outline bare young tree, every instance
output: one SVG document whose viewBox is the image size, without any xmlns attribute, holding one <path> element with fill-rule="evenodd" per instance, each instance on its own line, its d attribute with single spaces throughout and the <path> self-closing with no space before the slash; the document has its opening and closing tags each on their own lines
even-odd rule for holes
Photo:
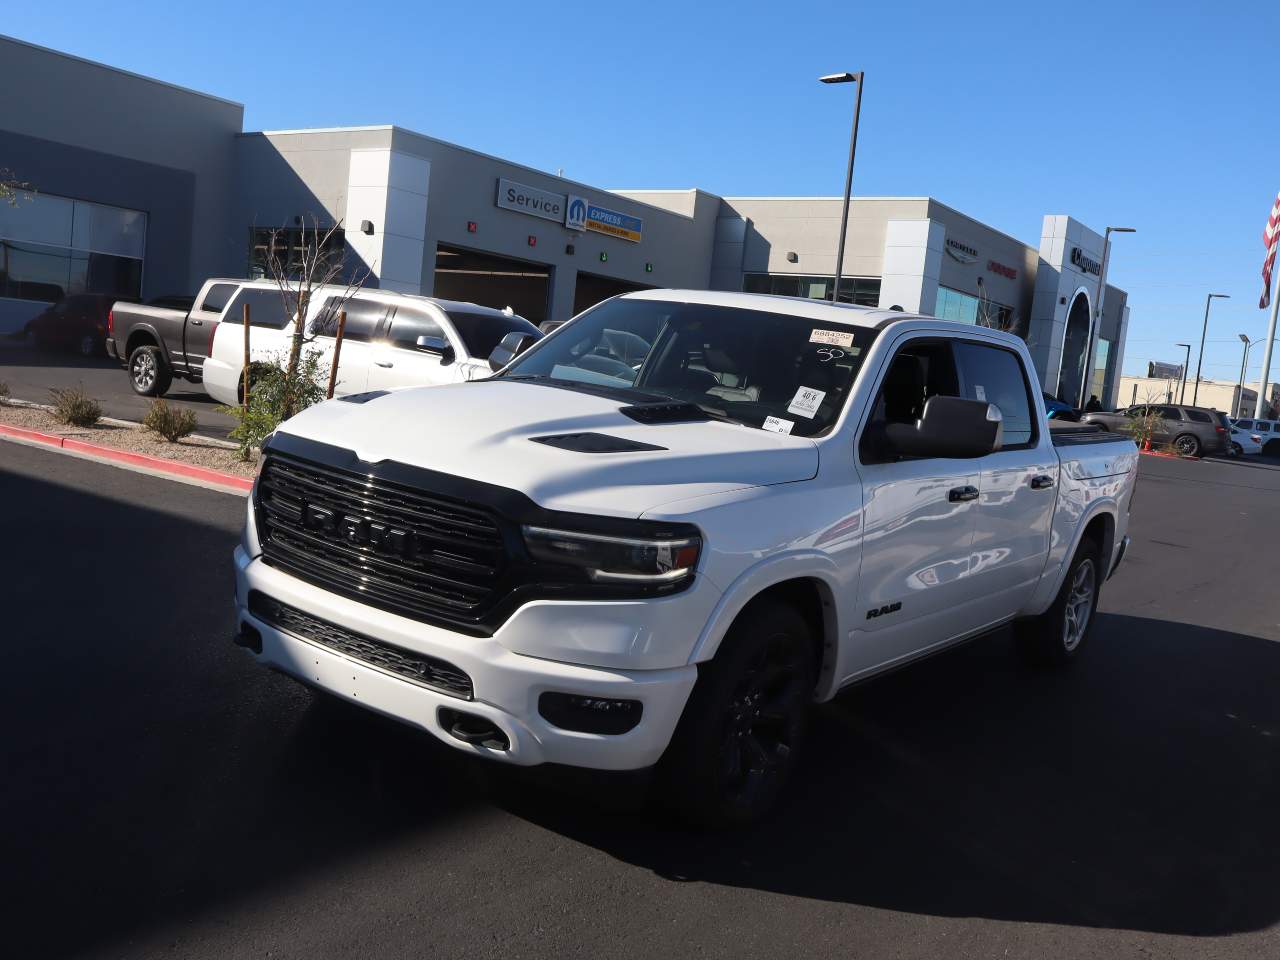
<svg viewBox="0 0 1280 960">
<path fill-rule="evenodd" d="M 6 203 L 12 206 L 16 206 L 20 199 L 30 199 L 35 190 L 31 184 L 17 179 L 10 170 L 0 168 L 0 203 Z"/>
<path fill-rule="evenodd" d="M 345 305 L 367 281 L 371 271 L 368 267 L 352 271 L 347 271 L 341 219 L 325 229 L 314 215 L 309 226 L 304 221 L 299 231 L 271 230 L 266 247 L 263 267 L 280 291 L 286 313 L 294 318 L 294 328 L 284 369 L 285 385 L 281 421 L 298 412 L 299 390 L 299 369 L 305 345 L 315 340 L 316 332 L 308 328 L 306 321 L 313 297 L 322 296 L 331 301 L 334 322 Z M 333 361 L 336 365 L 339 342 Z"/>
</svg>

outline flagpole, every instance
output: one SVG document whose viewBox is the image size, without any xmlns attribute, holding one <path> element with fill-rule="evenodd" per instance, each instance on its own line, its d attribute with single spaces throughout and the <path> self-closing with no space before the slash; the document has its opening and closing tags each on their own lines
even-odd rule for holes
<svg viewBox="0 0 1280 960">
<path fill-rule="evenodd" d="M 1276 337 L 1278 313 L 1280 309 L 1280 295 L 1274 295 L 1271 300 L 1271 308 L 1270 321 L 1264 351 L 1261 374 L 1254 415 L 1254 419 L 1264 419 L 1264 408 L 1270 405 L 1267 390 L 1274 342 Z"/>
</svg>

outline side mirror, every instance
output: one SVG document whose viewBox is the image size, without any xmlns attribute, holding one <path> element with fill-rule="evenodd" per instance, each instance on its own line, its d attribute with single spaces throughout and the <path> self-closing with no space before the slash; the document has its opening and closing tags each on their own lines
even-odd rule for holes
<svg viewBox="0 0 1280 960">
<path fill-rule="evenodd" d="M 416 338 L 416 348 L 420 351 L 439 355 L 443 363 L 450 363 L 454 358 L 454 349 L 445 337 L 423 335 Z"/>
<path fill-rule="evenodd" d="M 496 372 L 506 366 L 517 356 L 524 351 L 539 338 L 533 335 L 514 331 L 505 335 L 489 356 L 488 361 L 490 368 Z"/>
<path fill-rule="evenodd" d="M 945 396 L 933 396 L 926 401 L 921 417 L 913 424 L 890 423 L 885 426 L 885 438 L 893 452 L 907 457 L 970 459 L 988 455 L 998 448 L 1002 439 L 1002 418 L 999 408 L 986 402 Z"/>
</svg>

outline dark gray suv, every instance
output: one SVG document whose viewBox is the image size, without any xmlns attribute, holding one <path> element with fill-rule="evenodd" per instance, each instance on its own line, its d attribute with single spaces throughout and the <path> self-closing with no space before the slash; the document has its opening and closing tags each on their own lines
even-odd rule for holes
<svg viewBox="0 0 1280 960">
<path fill-rule="evenodd" d="M 1183 405 L 1142 404 L 1113 412 L 1092 412 L 1082 416 L 1082 422 L 1099 424 L 1110 430 L 1123 431 L 1126 424 L 1150 410 L 1154 411 L 1158 418 L 1151 438 L 1153 445 L 1172 444 L 1183 456 L 1230 455 L 1230 423 L 1225 413 L 1210 409 Z"/>
</svg>

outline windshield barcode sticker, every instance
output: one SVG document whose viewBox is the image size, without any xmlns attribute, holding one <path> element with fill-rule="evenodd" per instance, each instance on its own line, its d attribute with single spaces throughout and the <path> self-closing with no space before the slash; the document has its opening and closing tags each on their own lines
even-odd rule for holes
<svg viewBox="0 0 1280 960">
<path fill-rule="evenodd" d="M 787 408 L 787 412 L 811 419 L 815 416 L 825 396 L 825 392 L 811 388 L 800 386 Z"/>
<path fill-rule="evenodd" d="M 793 421 L 788 420 L 771 415 L 766 417 L 762 426 L 763 430 L 785 434 L 790 434 L 794 425 Z"/>
<path fill-rule="evenodd" d="M 853 334 L 849 332 L 829 330 L 813 329 L 809 339 L 809 343 L 817 343 L 845 348 L 853 347 Z"/>
</svg>

